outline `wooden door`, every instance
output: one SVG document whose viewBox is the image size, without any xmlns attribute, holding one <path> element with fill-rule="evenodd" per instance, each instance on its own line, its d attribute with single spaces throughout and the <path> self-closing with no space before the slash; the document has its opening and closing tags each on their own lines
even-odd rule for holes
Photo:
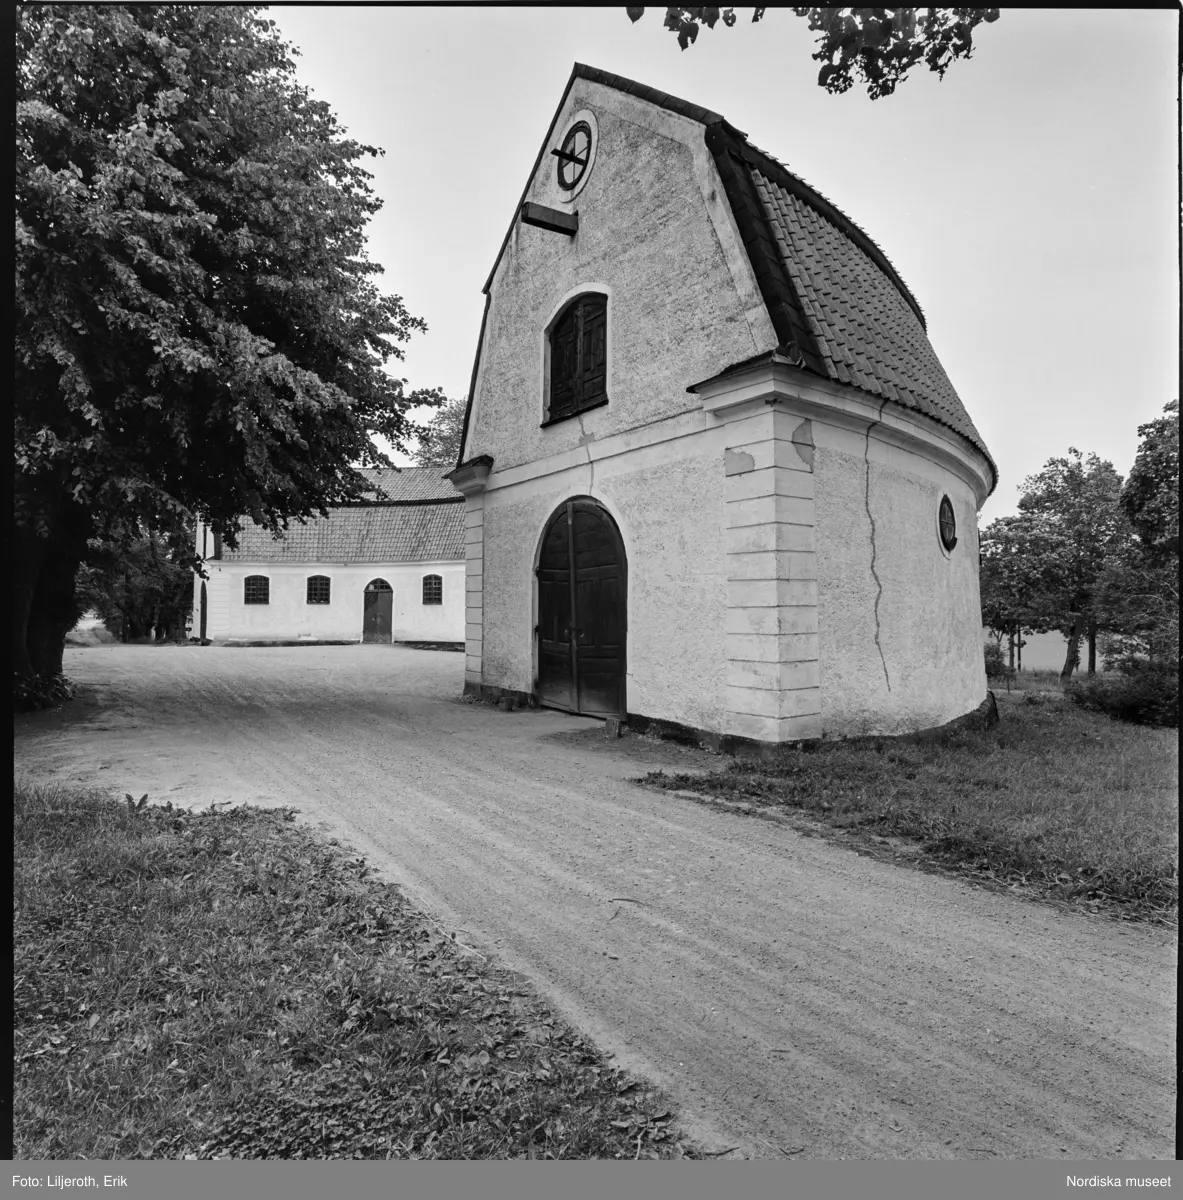
<svg viewBox="0 0 1183 1200">
<path fill-rule="evenodd" d="M 384 579 L 375 579 L 366 585 L 364 596 L 363 631 L 363 642 L 388 643 L 392 642 L 392 608 L 393 594 L 391 586 Z"/>
<path fill-rule="evenodd" d="M 567 501 L 553 516 L 545 534 L 537 572 L 539 589 L 538 671 L 537 694 L 541 704 L 599 717 L 625 714 L 625 658 L 627 613 L 626 562 L 620 534 L 610 516 L 597 502 L 583 498 Z"/>
</svg>

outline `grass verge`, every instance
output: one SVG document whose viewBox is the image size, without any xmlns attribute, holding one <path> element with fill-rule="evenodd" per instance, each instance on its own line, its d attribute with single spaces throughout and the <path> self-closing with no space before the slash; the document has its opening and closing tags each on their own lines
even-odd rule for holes
<svg viewBox="0 0 1183 1200">
<path fill-rule="evenodd" d="M 770 762 L 735 759 L 724 772 L 702 776 L 654 772 L 643 778 L 646 785 L 744 805 L 749 812 L 807 813 L 818 832 L 853 834 L 870 845 L 906 838 L 911 852 L 899 855 L 923 867 L 963 872 L 978 880 L 1126 918 L 1170 923 L 1178 917 L 1178 757 L 1175 733 L 1126 724 L 1074 707 L 1061 698 L 1026 690 L 998 696 L 1001 722 L 995 729 L 916 735 L 907 739 L 865 738 L 788 750 Z"/>
<path fill-rule="evenodd" d="M 663 1098 L 607 1064 L 597 1050 L 557 1019 L 518 978 L 456 944 L 340 846 L 296 825 L 291 810 L 238 809 L 195 813 L 17 782 L 15 789 L 14 916 L 14 1159 L 261 1158 L 688 1158 Z"/>
</svg>

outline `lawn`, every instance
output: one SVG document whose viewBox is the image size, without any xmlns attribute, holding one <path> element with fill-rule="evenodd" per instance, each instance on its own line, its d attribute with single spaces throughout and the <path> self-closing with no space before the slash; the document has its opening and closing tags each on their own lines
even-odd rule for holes
<svg viewBox="0 0 1183 1200">
<path fill-rule="evenodd" d="M 618 1071 L 542 1004 L 521 980 L 456 943 L 340 846 L 294 823 L 292 811 L 245 808 L 194 813 L 18 782 L 15 788 L 14 893 L 14 1159 L 53 1160 L 164 1158 L 667 1158 L 688 1156 L 663 1098 Z"/>
<path fill-rule="evenodd" d="M 649 774 L 644 783 L 706 800 L 737 803 L 750 813 L 807 816 L 811 831 L 861 840 L 867 847 L 931 869 L 953 870 L 992 884 L 1122 918 L 1172 922 L 1178 914 L 1178 756 L 1176 731 L 1126 724 L 1078 708 L 1061 698 L 1055 673 L 1024 673 L 1023 685 L 997 694 L 1001 721 L 994 729 L 920 735 L 907 739 L 867 738 L 843 742 L 821 742 L 786 750 L 770 762 L 737 757 L 722 773 L 704 776 Z"/>
</svg>

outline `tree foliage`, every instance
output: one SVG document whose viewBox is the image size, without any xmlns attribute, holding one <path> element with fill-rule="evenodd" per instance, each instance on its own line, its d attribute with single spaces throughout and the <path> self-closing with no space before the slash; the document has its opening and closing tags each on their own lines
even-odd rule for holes
<svg viewBox="0 0 1183 1200">
<path fill-rule="evenodd" d="M 1106 665 L 1134 672 L 1142 665 L 1173 673 L 1178 662 L 1178 403 L 1167 404 L 1163 417 L 1138 427 L 1142 440 L 1130 477 L 1124 484 L 1110 463 L 1071 448 L 1066 458 L 1054 458 L 1021 485 L 1017 514 L 994 521 L 983 531 L 981 583 L 983 621 L 999 637 L 1011 632 L 1060 630 L 1069 639 L 1062 679 L 1070 678 L 1078 662 L 1081 638 L 1089 639 L 1089 675 L 1095 666 L 1098 637 L 1102 640 Z"/>
<path fill-rule="evenodd" d="M 157 641 L 182 641 L 193 602 L 194 574 L 191 565 L 192 531 L 184 530 L 178 535 L 151 533 L 132 539 L 95 539 L 88 548 L 87 561 L 80 567 L 76 585 L 79 608 L 95 610 L 108 629 L 125 642 L 152 636 Z"/>
<path fill-rule="evenodd" d="M 815 8 L 793 7 L 793 14 L 808 20 L 810 30 L 817 33 L 818 50 L 811 57 L 821 64 L 817 83 L 833 94 L 845 93 L 858 81 L 866 84 L 871 100 L 890 95 L 914 67 L 923 64 L 942 77 L 956 59 L 972 57 L 974 30 L 981 24 L 997 21 L 999 9 L 949 9 Z M 728 28 L 737 23 L 734 7 L 667 7 L 664 25 L 675 34 L 683 51 L 696 41 L 701 26 L 712 29 L 720 22 Z M 630 7 L 625 10 L 634 23 L 644 14 L 644 8 Z M 754 8 L 752 21 L 760 21 L 767 9 Z"/>
<path fill-rule="evenodd" d="M 353 466 L 388 463 L 370 438 L 376 433 L 401 449 L 414 431 L 406 409 L 440 394 L 410 394 L 384 367 L 422 322 L 377 288 L 365 248 L 366 224 L 380 206 L 360 161 L 381 151 L 348 139 L 330 109 L 296 83 L 291 50 L 255 7 L 178 5 L 79 6 L 23 5 L 16 9 L 16 269 L 14 657 L 18 675 L 55 675 L 60 669 L 62 640 L 78 615 L 72 581 L 92 539 L 176 529 L 197 515 L 233 545 L 240 518 L 274 529 L 360 495 L 364 482 Z"/>
<path fill-rule="evenodd" d="M 1110 463 L 1070 447 L 1067 457 L 1049 459 L 1042 470 L 1022 483 L 1017 515 L 993 522 L 982 534 L 983 578 L 983 612 L 988 624 L 1007 620 L 1016 628 L 1044 632 L 1058 629 L 1069 639 L 1062 679 L 1070 677 L 1078 664 L 1081 636 L 1089 638 L 1089 671 L 1095 668 L 1096 638 L 1103 620 L 1099 588 L 1107 564 L 1131 534 L 1119 503 L 1122 480 Z"/>
<path fill-rule="evenodd" d="M 446 399 L 419 435 L 419 444 L 412 454 L 413 460 L 417 466 L 456 467 L 461 451 L 461 441 L 468 397 Z"/>
<path fill-rule="evenodd" d="M 1142 545 L 1158 559 L 1174 558 L 1177 564 L 1179 549 L 1179 428 L 1178 399 L 1165 404 L 1164 416 L 1137 427 L 1142 440 L 1129 476 L 1121 493 L 1121 504 Z"/>
</svg>

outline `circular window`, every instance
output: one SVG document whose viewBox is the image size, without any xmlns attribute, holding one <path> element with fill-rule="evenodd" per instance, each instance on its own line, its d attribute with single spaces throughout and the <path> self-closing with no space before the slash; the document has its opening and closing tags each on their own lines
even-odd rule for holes
<svg viewBox="0 0 1183 1200">
<path fill-rule="evenodd" d="M 591 155 L 592 143 L 592 133 L 587 121 L 578 121 L 567 133 L 559 150 L 555 152 L 559 160 L 557 171 L 559 186 L 568 191 L 574 190 L 582 179 L 588 167 Z"/>
<path fill-rule="evenodd" d="M 938 514 L 938 521 L 940 537 L 942 544 L 947 551 L 951 551 L 957 544 L 955 513 L 952 504 L 948 496 L 943 496 L 940 502 Z"/>
</svg>

